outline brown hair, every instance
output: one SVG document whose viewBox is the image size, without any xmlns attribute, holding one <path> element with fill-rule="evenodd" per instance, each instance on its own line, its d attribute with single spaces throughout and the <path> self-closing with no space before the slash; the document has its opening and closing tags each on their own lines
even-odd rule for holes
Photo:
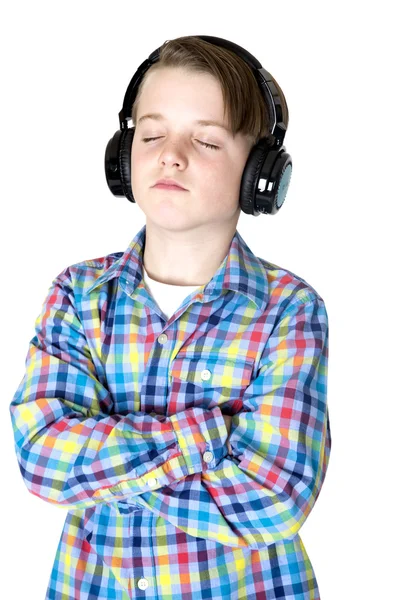
<svg viewBox="0 0 400 600">
<path fill-rule="evenodd" d="M 245 61 L 232 51 L 215 45 L 195 36 L 184 36 L 172 40 L 168 40 L 161 46 L 159 60 L 150 67 L 145 74 L 139 86 L 137 95 L 133 104 L 131 114 L 133 125 L 136 126 L 137 109 L 143 86 L 148 73 L 165 67 L 183 68 L 192 72 L 212 74 L 219 82 L 222 90 L 224 107 L 224 117 L 227 112 L 233 136 L 240 132 L 251 140 L 252 145 L 256 144 L 260 138 L 269 137 L 270 131 L 267 112 L 264 99 L 251 69 Z M 284 119 L 288 117 L 288 109 L 282 90 L 276 81 L 272 78 L 281 97 L 283 114 Z"/>
</svg>

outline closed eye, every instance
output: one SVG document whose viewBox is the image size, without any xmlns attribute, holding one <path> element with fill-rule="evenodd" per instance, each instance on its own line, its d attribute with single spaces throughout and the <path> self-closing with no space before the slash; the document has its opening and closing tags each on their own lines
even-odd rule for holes
<svg viewBox="0 0 400 600">
<path fill-rule="evenodd" d="M 197 141 L 204 146 L 208 148 L 218 150 L 219 148 L 218 146 L 200 141 L 201 140 L 195 140 Z M 142 141 L 146 143 L 153 140 L 159 139 L 161 136 L 157 137 L 143 138 Z"/>
</svg>

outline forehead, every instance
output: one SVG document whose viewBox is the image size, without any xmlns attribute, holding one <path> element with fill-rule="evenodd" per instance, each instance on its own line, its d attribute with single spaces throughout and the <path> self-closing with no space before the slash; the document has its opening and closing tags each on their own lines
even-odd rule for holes
<svg viewBox="0 0 400 600">
<path fill-rule="evenodd" d="M 175 120 L 183 115 L 196 125 L 218 127 L 222 130 L 230 131 L 229 123 L 224 114 L 223 96 L 220 84 L 216 78 L 208 73 L 199 73 L 180 68 L 163 67 L 158 70 L 149 72 L 143 84 L 136 111 L 137 125 L 153 120 L 160 122 L 167 121 L 171 115 Z"/>
<path fill-rule="evenodd" d="M 199 125 L 205 127 L 215 127 L 227 132 L 230 133 L 230 128 L 219 121 L 214 119 L 195 119 L 192 124 Z M 167 120 L 163 114 L 159 113 L 147 113 L 139 117 L 137 121 L 137 126 L 147 121 L 152 120 L 162 122 Z"/>
</svg>

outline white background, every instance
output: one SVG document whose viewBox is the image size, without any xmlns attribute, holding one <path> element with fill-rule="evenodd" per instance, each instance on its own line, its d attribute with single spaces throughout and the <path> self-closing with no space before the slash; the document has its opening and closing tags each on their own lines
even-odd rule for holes
<svg viewBox="0 0 400 600">
<path fill-rule="evenodd" d="M 183 35 L 213 35 L 234 41 L 255 55 L 282 87 L 289 105 L 290 121 L 284 145 L 293 158 L 293 174 L 284 206 L 276 216 L 241 214 L 237 228 L 256 255 L 297 273 L 312 285 L 325 300 L 330 326 L 328 400 L 332 437 L 332 451 L 326 480 L 315 506 L 300 533 L 314 567 L 323 600 L 393 599 L 398 597 L 399 498 L 396 489 L 399 473 L 399 392 L 398 387 L 399 349 L 398 187 L 399 140 L 399 50 L 395 2 L 266 2 L 130 2 L 120 1 L 13 2 L 2 10 L 0 38 L 2 63 L 1 122 L 1 320 L 2 324 L 1 363 L 2 380 L 1 449 L 2 572 L 0 595 L 10 600 L 43 600 L 66 512 L 30 494 L 23 483 L 15 457 L 9 405 L 24 373 L 25 358 L 35 321 L 53 278 L 70 264 L 125 249 L 146 220 L 137 205 L 111 195 L 104 176 L 104 147 L 119 127 L 118 116 L 126 88 L 138 65 L 166 40 Z"/>
</svg>

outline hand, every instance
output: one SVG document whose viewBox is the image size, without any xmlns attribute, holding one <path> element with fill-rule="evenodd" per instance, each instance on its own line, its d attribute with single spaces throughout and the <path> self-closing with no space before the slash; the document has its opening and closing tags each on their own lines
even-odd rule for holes
<svg viewBox="0 0 400 600">
<path fill-rule="evenodd" d="M 228 432 L 228 437 L 226 442 L 228 450 L 228 452 L 231 456 L 232 452 L 232 449 L 229 441 L 229 437 L 231 428 L 232 416 L 224 414 L 222 415 Z"/>
</svg>

